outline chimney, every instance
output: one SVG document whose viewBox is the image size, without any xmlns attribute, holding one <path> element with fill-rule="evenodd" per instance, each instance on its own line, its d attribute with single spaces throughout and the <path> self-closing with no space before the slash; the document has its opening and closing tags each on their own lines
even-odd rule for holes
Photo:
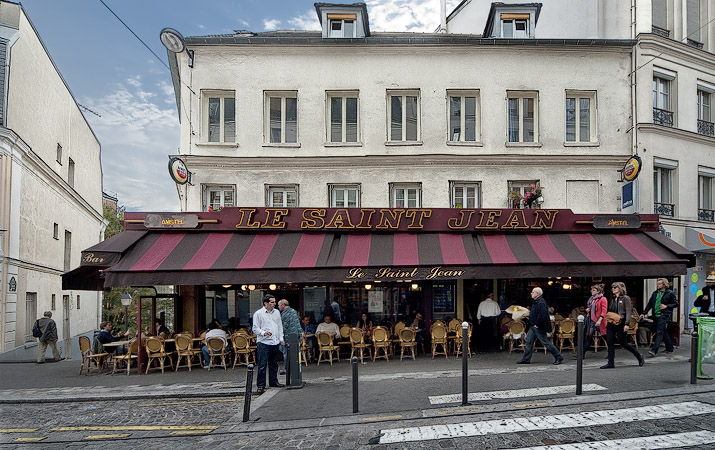
<svg viewBox="0 0 715 450">
<path fill-rule="evenodd" d="M 440 27 L 440 33 L 447 33 L 446 7 L 446 0 L 440 0 L 440 18 L 441 22 Z"/>
</svg>

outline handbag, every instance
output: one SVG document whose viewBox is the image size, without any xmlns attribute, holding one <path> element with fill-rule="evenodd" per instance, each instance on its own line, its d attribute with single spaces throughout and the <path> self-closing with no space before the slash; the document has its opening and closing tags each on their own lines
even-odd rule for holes
<svg viewBox="0 0 715 450">
<path fill-rule="evenodd" d="M 615 312 L 607 312 L 606 315 L 606 319 L 607 323 L 615 325 L 620 325 L 622 321 L 622 316 L 619 314 Z"/>
</svg>

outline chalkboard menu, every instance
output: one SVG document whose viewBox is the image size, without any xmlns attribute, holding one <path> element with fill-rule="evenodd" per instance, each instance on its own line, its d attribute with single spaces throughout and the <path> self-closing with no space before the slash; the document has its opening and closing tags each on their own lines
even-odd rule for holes
<svg viewBox="0 0 715 450">
<path fill-rule="evenodd" d="M 433 313 L 454 313 L 455 309 L 455 285 L 452 283 L 434 283 L 432 288 L 433 296 Z"/>
<path fill-rule="evenodd" d="M 326 291 L 325 287 L 305 287 L 303 291 L 304 313 L 310 317 L 312 314 L 314 320 L 318 319 L 322 313 L 326 298 Z"/>
</svg>

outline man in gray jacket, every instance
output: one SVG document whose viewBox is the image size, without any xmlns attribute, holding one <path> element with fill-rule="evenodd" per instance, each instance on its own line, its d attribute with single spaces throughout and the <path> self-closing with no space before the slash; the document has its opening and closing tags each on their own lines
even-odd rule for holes
<svg viewBox="0 0 715 450">
<path fill-rule="evenodd" d="M 59 361 L 61 358 L 56 343 L 58 339 L 57 327 L 55 321 L 51 319 L 52 315 L 51 311 L 45 311 L 43 318 L 38 319 L 38 324 L 42 334 L 39 339 L 37 363 L 45 363 L 45 356 L 48 344 L 52 349 L 55 361 Z"/>
</svg>

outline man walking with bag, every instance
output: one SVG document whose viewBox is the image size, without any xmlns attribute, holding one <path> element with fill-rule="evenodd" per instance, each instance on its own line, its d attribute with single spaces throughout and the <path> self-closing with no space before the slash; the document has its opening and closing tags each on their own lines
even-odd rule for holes
<svg viewBox="0 0 715 450">
<path fill-rule="evenodd" d="M 41 334 L 39 337 L 37 364 L 45 363 L 45 356 L 48 344 L 52 349 L 53 355 L 55 361 L 60 361 L 61 357 L 56 345 L 58 338 L 58 334 L 55 321 L 51 319 L 52 315 L 51 311 L 46 311 L 43 315 L 44 317 L 37 320 L 36 324 L 36 328 L 39 328 Z"/>
<path fill-rule="evenodd" d="M 657 290 L 653 292 L 646 307 L 640 317 L 643 318 L 652 310 L 656 324 L 656 335 L 653 340 L 653 344 L 648 353 L 651 357 L 655 357 L 662 341 L 665 345 L 667 353 L 671 353 L 675 350 L 670 336 L 667 332 L 667 325 L 672 316 L 673 310 L 679 304 L 673 291 L 669 289 L 670 285 L 669 281 L 664 278 L 657 278 Z"/>
<path fill-rule="evenodd" d="M 536 287 L 532 290 L 531 295 L 533 302 L 529 317 L 530 327 L 525 339 L 524 355 L 522 359 L 516 362 L 519 364 L 530 364 L 534 342 L 537 338 L 555 358 L 553 364 L 558 365 L 562 363 L 564 358 L 548 338 L 547 333 L 552 331 L 551 322 L 548 309 L 548 305 L 543 297 L 543 292 L 541 288 Z"/>
</svg>

